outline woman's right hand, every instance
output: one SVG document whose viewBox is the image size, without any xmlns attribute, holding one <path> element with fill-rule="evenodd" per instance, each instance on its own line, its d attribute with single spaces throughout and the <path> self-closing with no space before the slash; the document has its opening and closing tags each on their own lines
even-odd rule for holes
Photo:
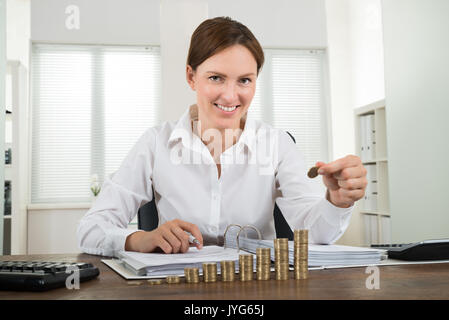
<svg viewBox="0 0 449 320">
<path fill-rule="evenodd" d="M 184 253 L 188 251 L 190 245 L 195 246 L 195 244 L 189 244 L 189 236 L 187 232 L 191 233 L 200 243 L 196 248 L 201 249 L 203 245 L 203 239 L 198 227 L 194 224 L 177 219 L 166 222 L 156 229 L 148 232 L 144 231 L 140 231 L 130 234 L 127 238 L 125 244 L 125 251 L 152 252 L 159 248 L 165 253 Z"/>
</svg>

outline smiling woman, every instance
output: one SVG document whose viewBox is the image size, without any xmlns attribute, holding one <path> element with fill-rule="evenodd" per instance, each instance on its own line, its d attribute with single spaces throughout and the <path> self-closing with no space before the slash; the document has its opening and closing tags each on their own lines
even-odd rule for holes
<svg viewBox="0 0 449 320">
<path fill-rule="evenodd" d="M 309 229 L 310 243 L 332 243 L 340 237 L 348 226 L 353 204 L 363 195 L 366 184 L 365 173 L 358 157 L 347 157 L 328 164 L 316 163 L 323 175 L 323 181 L 328 188 L 327 194 L 307 176 L 304 158 L 289 135 L 283 129 L 276 129 L 261 121 L 251 120 L 247 116 L 256 88 L 256 81 L 264 62 L 264 53 L 259 43 L 247 27 L 227 17 L 218 17 L 202 22 L 192 35 L 186 67 L 186 81 L 196 93 L 196 103 L 190 106 L 177 122 L 168 121 L 147 130 L 132 149 L 117 172 L 104 182 L 97 200 L 81 221 L 78 230 L 79 247 L 86 253 L 114 255 L 121 250 L 145 252 L 186 253 L 194 244 L 199 250 L 205 244 L 223 245 L 223 234 L 228 224 L 251 225 L 259 229 L 265 240 L 276 238 L 273 211 L 276 203 L 292 229 Z M 153 200 L 154 196 L 160 224 L 155 230 L 128 230 L 127 225 L 135 216 L 140 207 Z M 193 235 L 200 243 L 189 243 L 189 234 Z"/>
</svg>

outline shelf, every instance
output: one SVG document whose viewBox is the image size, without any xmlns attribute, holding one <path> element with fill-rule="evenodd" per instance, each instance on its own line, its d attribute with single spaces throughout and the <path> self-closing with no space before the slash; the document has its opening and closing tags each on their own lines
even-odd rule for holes
<svg viewBox="0 0 449 320">
<path fill-rule="evenodd" d="M 359 211 L 361 212 L 359 213 L 364 214 L 376 215 L 390 217 L 390 214 L 386 212 L 380 212 L 376 211 L 364 210 L 363 209 Z"/>
<path fill-rule="evenodd" d="M 4 177 L 5 181 L 11 181 L 12 179 L 12 165 L 10 164 L 5 164 L 4 169 L 5 167 L 4 171 L 5 169 L 4 173 Z"/>
<path fill-rule="evenodd" d="M 362 107 L 356 109 L 355 111 L 355 115 L 358 116 L 370 114 L 374 114 L 376 110 L 383 109 L 385 108 L 385 100 L 383 99 Z"/>
<path fill-rule="evenodd" d="M 354 220 L 358 225 L 351 226 L 353 231 L 358 239 L 363 239 L 365 246 L 380 241 L 390 241 L 391 237 L 391 215 L 389 201 L 389 186 L 386 120 L 386 111 L 385 100 L 380 100 L 354 110 L 355 138 L 356 154 L 362 159 L 362 164 L 366 167 L 368 184 L 366 189 L 364 198 L 360 200 L 358 207 L 359 219 Z"/>
<path fill-rule="evenodd" d="M 10 181 L 10 187 L 11 215 L 4 216 L 3 220 L 10 230 L 4 234 L 4 243 L 9 244 L 4 249 L 12 254 L 27 254 L 27 213 L 26 209 L 28 194 L 28 161 L 29 131 L 28 127 L 29 111 L 27 104 L 28 99 L 27 90 L 27 83 L 28 73 L 26 68 L 18 61 L 12 61 L 8 60 L 6 66 L 6 81 L 9 83 L 6 87 L 6 109 L 11 109 L 5 111 L 5 148 L 4 152 L 10 149 L 10 154 L 11 164 L 4 164 L 4 175 L 5 181 Z"/>
<path fill-rule="evenodd" d="M 389 161 L 385 158 L 381 158 L 379 159 L 367 160 L 362 162 L 362 164 L 375 164 L 379 162 L 387 162 Z"/>
</svg>

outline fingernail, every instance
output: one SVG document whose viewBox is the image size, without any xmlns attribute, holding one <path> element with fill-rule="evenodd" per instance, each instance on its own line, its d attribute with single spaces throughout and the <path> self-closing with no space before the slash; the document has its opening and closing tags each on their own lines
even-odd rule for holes
<svg viewBox="0 0 449 320">
<path fill-rule="evenodd" d="M 323 174 L 324 172 L 324 171 L 321 167 L 318 171 L 318 174 Z"/>
</svg>

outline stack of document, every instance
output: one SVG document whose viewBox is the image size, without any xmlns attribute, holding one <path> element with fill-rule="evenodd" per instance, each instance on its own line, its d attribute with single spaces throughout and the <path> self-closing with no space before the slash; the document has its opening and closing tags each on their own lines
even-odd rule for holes
<svg viewBox="0 0 449 320">
<path fill-rule="evenodd" d="M 308 266 L 338 266 L 361 265 L 378 264 L 387 255 L 385 250 L 338 245 L 323 245 L 309 244 L 308 251 Z M 239 246 L 241 249 L 255 254 L 258 247 L 264 247 L 271 248 L 271 258 L 274 262 L 274 244 L 273 240 L 260 240 L 241 237 L 239 240 Z M 294 246 L 293 241 L 289 241 L 289 264 L 293 265 L 294 261 Z M 227 240 L 226 245 L 230 247 L 237 248 L 237 244 L 236 240 Z"/>
<path fill-rule="evenodd" d="M 188 252 L 175 254 L 155 253 L 143 253 L 127 251 L 121 251 L 118 256 L 125 267 L 137 275 L 155 276 L 180 275 L 184 275 L 184 268 L 191 267 L 198 267 L 201 275 L 202 271 L 202 263 L 218 262 L 225 260 L 231 260 L 235 262 L 237 273 L 239 262 L 239 252 L 232 248 L 225 249 L 218 246 L 206 246 L 199 250 L 195 247 L 190 247 Z M 217 272 L 220 273 L 220 263 L 217 267 Z"/>
</svg>

